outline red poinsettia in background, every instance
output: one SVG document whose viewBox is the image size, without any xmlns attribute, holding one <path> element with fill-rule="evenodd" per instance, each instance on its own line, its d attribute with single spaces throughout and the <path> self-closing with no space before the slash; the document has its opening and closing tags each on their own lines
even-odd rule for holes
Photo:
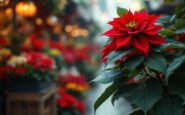
<svg viewBox="0 0 185 115">
<path fill-rule="evenodd" d="M 77 48 L 73 46 L 67 46 L 63 48 L 62 53 L 64 57 L 64 59 L 67 63 L 72 64 L 74 64 L 80 61 L 85 61 L 89 62 L 90 60 L 89 52 L 91 51 L 89 51 L 90 49 L 86 46 L 79 48 Z"/>
<path fill-rule="evenodd" d="M 42 54 L 43 53 L 39 53 L 35 52 L 36 53 L 31 53 L 25 54 L 26 60 L 27 58 L 27 63 L 33 66 L 35 70 L 41 69 L 45 71 L 48 70 L 52 70 L 56 67 L 53 66 L 55 66 L 54 62 L 55 64 L 54 60 L 53 60 L 47 56 Z"/>
<path fill-rule="evenodd" d="M 128 13 L 122 15 L 124 16 L 116 18 L 112 21 L 108 23 L 112 26 L 113 26 L 113 28 L 103 34 L 104 35 L 110 37 L 111 41 L 111 43 L 105 46 L 103 51 L 102 52 L 103 56 L 102 57 L 102 61 L 106 63 L 107 57 L 112 51 L 115 51 L 123 49 L 134 48 L 134 51 L 131 53 L 134 54 L 133 52 L 140 52 L 147 56 L 149 52 L 150 48 L 150 45 L 155 45 L 164 44 L 165 42 L 164 38 L 158 35 L 158 34 L 162 27 L 160 25 L 156 25 L 154 24 L 157 20 L 160 17 L 158 16 L 152 15 L 148 15 L 145 11 L 132 13 L 131 11 L 128 11 Z"/>
<path fill-rule="evenodd" d="M 1 64 L 0 69 L 0 80 L 3 80 L 11 82 L 12 81 L 16 80 L 16 81 L 25 79 L 25 83 L 26 82 L 32 79 L 41 81 L 43 80 L 43 81 L 47 79 L 48 80 L 53 80 L 56 78 L 55 71 L 55 61 L 51 58 L 44 54 L 36 52 L 32 52 L 28 53 L 24 53 L 20 55 L 13 55 L 13 54 L 6 60 L 1 61 L 0 64 Z M 5 53 L 8 53 L 8 50 L 4 49 L 5 50 L 0 50 L 0 58 L 2 58 L 2 54 L 5 55 Z M 47 75 L 47 78 L 43 76 Z"/>
<path fill-rule="evenodd" d="M 57 104 L 58 104 L 60 108 L 64 109 L 68 108 L 66 109 L 73 109 L 74 108 L 79 110 L 81 114 L 81 115 L 85 115 L 85 107 L 84 103 L 78 100 L 72 95 L 68 93 L 67 92 L 65 88 L 60 88 L 58 95 L 59 96 L 57 100 Z"/>
<path fill-rule="evenodd" d="M 90 87 L 87 81 L 85 76 L 81 75 L 77 75 L 70 73 L 68 73 L 64 75 L 60 75 L 59 78 L 60 83 L 62 86 L 63 87 L 67 88 L 65 89 L 68 90 L 77 92 L 82 93 L 88 90 Z"/>
</svg>

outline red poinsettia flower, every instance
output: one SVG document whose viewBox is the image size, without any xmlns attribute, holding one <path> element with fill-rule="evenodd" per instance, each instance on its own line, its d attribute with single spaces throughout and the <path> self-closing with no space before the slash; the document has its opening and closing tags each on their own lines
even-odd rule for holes
<svg viewBox="0 0 185 115">
<path fill-rule="evenodd" d="M 102 61 L 106 62 L 106 59 L 107 55 L 113 51 L 119 50 L 122 49 L 134 48 L 137 51 L 142 53 L 147 56 L 150 48 L 150 45 L 155 45 L 164 44 L 165 42 L 164 38 L 158 35 L 158 34 L 162 27 L 159 25 L 154 25 L 154 24 L 157 20 L 160 17 L 158 16 L 153 15 L 149 15 L 145 12 L 147 11 L 139 12 L 137 12 L 133 13 L 130 11 L 127 13 L 122 15 L 124 16 L 116 18 L 112 21 L 108 23 L 114 27 L 108 31 L 103 34 L 111 38 L 111 43 L 105 46 L 103 52 L 102 50 L 103 57 L 102 55 L 103 59 Z"/>
<path fill-rule="evenodd" d="M 15 68 L 15 72 L 17 76 L 18 75 L 25 74 L 28 70 L 27 69 L 23 67 L 18 67 L 20 68 Z"/>
<path fill-rule="evenodd" d="M 41 53 L 35 52 L 31 53 L 29 53 L 24 56 L 28 59 L 27 60 L 28 64 L 34 67 L 35 70 L 41 69 L 45 71 L 46 70 L 53 70 L 55 65 L 55 64 L 54 60 L 53 60 L 47 56 Z"/>
<path fill-rule="evenodd" d="M 78 102 L 77 101 L 75 97 L 67 93 L 65 89 L 63 88 L 62 87 L 59 91 L 59 98 L 57 100 L 57 104 L 62 108 L 72 108 L 76 106 Z"/>
</svg>

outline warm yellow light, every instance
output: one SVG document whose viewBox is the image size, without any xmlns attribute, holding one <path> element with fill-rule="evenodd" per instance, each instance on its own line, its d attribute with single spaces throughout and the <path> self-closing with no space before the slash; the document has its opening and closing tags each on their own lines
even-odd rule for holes
<svg viewBox="0 0 185 115">
<path fill-rule="evenodd" d="M 69 33 L 70 32 L 72 31 L 72 26 L 71 25 L 67 25 L 65 28 L 65 31 Z"/>
<path fill-rule="evenodd" d="M 41 18 L 37 18 L 35 21 L 36 24 L 38 25 L 42 25 L 43 21 Z"/>
<path fill-rule="evenodd" d="M 142 7 L 139 1 L 134 1 L 132 4 L 132 9 L 135 11 L 139 11 Z"/>
<path fill-rule="evenodd" d="M 16 13 L 21 16 L 26 17 L 31 17 L 35 15 L 37 11 L 37 9 L 34 3 L 32 2 L 21 2 L 17 4 L 16 7 Z"/>
<path fill-rule="evenodd" d="M 12 9 L 11 8 L 7 8 L 5 11 L 5 12 L 7 15 L 11 15 L 12 13 Z"/>
</svg>

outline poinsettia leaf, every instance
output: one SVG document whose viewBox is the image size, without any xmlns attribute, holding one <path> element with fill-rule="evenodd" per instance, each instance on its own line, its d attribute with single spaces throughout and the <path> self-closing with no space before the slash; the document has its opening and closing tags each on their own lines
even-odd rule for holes
<svg viewBox="0 0 185 115">
<path fill-rule="evenodd" d="M 113 70 L 111 71 L 117 70 L 121 70 L 123 68 L 121 64 L 111 67 L 109 67 L 105 68 L 105 71 L 110 71 Z"/>
<path fill-rule="evenodd" d="M 174 71 L 180 66 L 181 66 L 181 63 L 182 65 L 185 60 L 185 55 L 183 52 L 183 54 L 177 57 L 173 60 L 173 63 L 172 61 L 167 69 L 166 74 L 166 79 L 168 79 L 168 77 L 172 74 L 173 74 Z"/>
<path fill-rule="evenodd" d="M 176 30 L 175 33 L 178 34 L 185 33 L 185 27 L 183 27 L 181 28 Z"/>
<path fill-rule="evenodd" d="M 177 19 L 175 25 L 176 31 L 175 32 L 176 34 L 185 33 L 185 19 Z M 184 15 L 185 11 L 183 11 L 183 15 Z M 184 10 L 185 10 L 185 9 L 184 8 Z M 180 11 L 179 10 L 179 12 L 180 12 Z M 179 15 L 180 15 L 180 14 L 179 13 Z"/>
<path fill-rule="evenodd" d="M 119 89 L 122 85 L 122 83 L 114 83 L 108 87 L 104 92 L 96 101 L 94 105 L 94 110 L 96 111 L 109 97 Z"/>
<path fill-rule="evenodd" d="M 141 64 L 144 60 L 144 56 L 142 55 L 137 55 L 135 56 L 130 58 L 125 61 L 125 65 L 127 68 L 127 69 L 132 71 Z"/>
<path fill-rule="evenodd" d="M 127 49 L 129 50 L 125 50 L 121 51 L 123 50 L 117 51 L 115 51 L 111 53 L 108 55 L 107 64 L 112 63 L 113 63 L 118 60 L 119 60 L 123 57 L 130 53 L 130 52 L 134 50 L 132 49 Z"/>
<path fill-rule="evenodd" d="M 138 11 L 140 12 L 142 12 L 148 9 L 145 8 L 143 8 Z"/>
<path fill-rule="evenodd" d="M 168 40 L 166 44 L 163 44 L 156 47 L 156 50 L 163 50 L 167 49 L 172 48 L 178 49 L 185 48 L 185 44 L 182 43 L 174 40 Z"/>
<path fill-rule="evenodd" d="M 169 79 L 169 87 L 168 85 L 170 93 L 175 94 L 173 95 L 178 95 L 180 97 L 185 100 L 185 79 L 184 75 L 179 76 L 178 75 L 174 76 L 171 76 Z"/>
<path fill-rule="evenodd" d="M 145 64 L 147 67 L 151 69 L 156 71 L 161 72 L 164 74 L 166 73 L 167 65 L 168 65 L 166 59 L 161 55 L 157 53 L 152 53 L 152 55 L 151 53 L 147 59 L 146 58 Z"/>
<path fill-rule="evenodd" d="M 121 16 L 122 18 L 123 14 L 128 13 L 128 10 L 127 9 L 118 7 L 117 9 L 117 13 L 120 18 Z"/>
<path fill-rule="evenodd" d="M 174 0 L 165 0 L 165 3 L 170 3 L 176 1 Z"/>
<path fill-rule="evenodd" d="M 167 28 L 167 27 L 172 25 L 174 23 L 170 22 L 171 16 L 162 16 L 164 17 L 160 17 L 157 21 L 157 23 L 159 23 L 163 25 L 163 26 Z"/>
<path fill-rule="evenodd" d="M 154 114 L 155 115 L 183 115 L 183 109 L 184 109 L 182 105 L 183 104 L 183 100 L 180 98 L 176 96 L 172 96 L 165 95 L 160 98 L 160 99 L 155 105 L 152 110 L 153 110 Z"/>
<path fill-rule="evenodd" d="M 128 100 L 128 102 L 141 108 L 145 113 L 152 108 L 152 107 L 160 98 L 162 94 L 162 89 L 161 85 L 159 81 L 155 79 L 150 79 L 145 82 L 147 83 L 137 84 L 132 84 L 124 86 L 117 91 L 113 96 L 112 100 L 113 102 L 118 99 L 118 98 L 123 97 Z"/>
<path fill-rule="evenodd" d="M 177 19 L 182 17 L 185 13 L 185 6 L 184 8 L 185 4 L 185 3 L 181 3 L 183 4 L 179 4 L 176 6 L 175 13 Z"/>
<path fill-rule="evenodd" d="M 105 84 L 107 83 L 111 83 L 112 82 L 120 76 L 123 72 L 123 70 L 106 70 L 108 71 L 104 71 L 99 74 L 98 77 L 97 77 L 92 81 Z"/>
<path fill-rule="evenodd" d="M 162 35 L 166 36 L 170 36 L 174 35 L 174 31 L 170 29 L 164 29 L 159 33 Z"/>
<path fill-rule="evenodd" d="M 136 111 L 135 111 L 129 115 L 145 115 L 145 114 L 142 110 L 138 110 Z"/>
</svg>

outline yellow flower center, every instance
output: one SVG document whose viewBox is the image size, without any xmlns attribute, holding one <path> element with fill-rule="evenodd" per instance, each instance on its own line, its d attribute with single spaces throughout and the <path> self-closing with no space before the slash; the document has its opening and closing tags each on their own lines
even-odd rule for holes
<svg viewBox="0 0 185 115">
<path fill-rule="evenodd" d="M 57 49 L 51 49 L 49 53 L 51 56 L 58 56 L 62 53 Z"/>
<path fill-rule="evenodd" d="M 133 29 L 134 27 L 134 26 L 138 23 L 134 21 L 130 21 L 126 26 L 129 28 Z"/>
</svg>

